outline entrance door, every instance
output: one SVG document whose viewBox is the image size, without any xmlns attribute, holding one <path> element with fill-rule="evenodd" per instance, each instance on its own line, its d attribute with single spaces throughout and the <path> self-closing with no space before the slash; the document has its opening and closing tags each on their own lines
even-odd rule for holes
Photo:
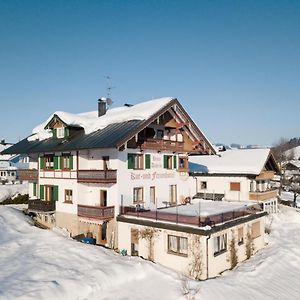
<svg viewBox="0 0 300 300">
<path fill-rule="evenodd" d="M 100 206 L 102 207 L 106 207 L 107 205 L 107 190 L 100 190 Z"/>
<path fill-rule="evenodd" d="M 105 245 L 107 242 L 107 222 L 103 222 L 103 224 L 101 225 L 99 225 L 99 242 L 101 245 Z"/>
<path fill-rule="evenodd" d="M 53 199 L 53 186 L 45 186 L 45 201 L 52 201 Z"/>
<path fill-rule="evenodd" d="M 131 255 L 133 256 L 137 256 L 139 255 L 138 251 L 139 241 L 139 233 L 137 229 L 131 229 Z"/>
</svg>

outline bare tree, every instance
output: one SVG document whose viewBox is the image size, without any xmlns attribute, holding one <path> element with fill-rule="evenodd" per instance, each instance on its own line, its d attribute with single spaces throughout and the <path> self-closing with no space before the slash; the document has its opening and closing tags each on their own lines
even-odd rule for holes
<svg viewBox="0 0 300 300">
<path fill-rule="evenodd" d="M 238 262 L 237 252 L 236 245 L 236 241 L 233 229 L 232 231 L 232 238 L 229 245 L 229 259 L 231 267 L 230 268 L 231 270 L 234 269 Z"/>
<path fill-rule="evenodd" d="M 191 251 L 191 255 L 192 259 L 189 265 L 189 275 L 194 278 L 198 280 L 202 279 L 201 278 L 202 270 L 203 263 L 202 262 L 203 255 L 202 251 L 201 246 L 200 236 L 196 235 L 195 235 L 191 238 L 190 247 Z"/>
<path fill-rule="evenodd" d="M 146 228 L 142 230 L 140 230 L 139 235 L 140 238 L 145 240 L 148 241 L 148 250 L 149 248 L 148 260 L 153 261 L 154 261 L 154 240 L 157 234 L 157 230 L 153 228 Z"/>
</svg>

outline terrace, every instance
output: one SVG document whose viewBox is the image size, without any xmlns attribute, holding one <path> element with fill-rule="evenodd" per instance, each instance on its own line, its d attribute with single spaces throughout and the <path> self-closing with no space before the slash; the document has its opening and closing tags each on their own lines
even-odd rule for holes
<svg viewBox="0 0 300 300">
<path fill-rule="evenodd" d="M 172 206 L 174 207 L 159 208 L 155 210 L 139 209 L 135 207 L 125 206 L 120 206 L 120 215 L 131 218 L 148 219 L 154 221 L 168 222 L 173 223 L 201 227 L 209 226 L 212 227 L 226 222 L 231 221 L 254 214 L 261 212 L 261 208 L 258 204 L 249 202 L 236 202 L 214 201 L 199 199 L 193 199 L 191 204 Z"/>
</svg>

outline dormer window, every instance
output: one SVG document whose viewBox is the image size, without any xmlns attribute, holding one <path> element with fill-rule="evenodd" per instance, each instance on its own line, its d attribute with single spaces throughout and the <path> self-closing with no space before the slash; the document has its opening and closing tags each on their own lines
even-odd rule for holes
<svg viewBox="0 0 300 300">
<path fill-rule="evenodd" d="M 58 138 L 64 138 L 65 134 L 65 128 L 63 127 L 58 128 L 56 129 L 57 137 Z"/>
</svg>

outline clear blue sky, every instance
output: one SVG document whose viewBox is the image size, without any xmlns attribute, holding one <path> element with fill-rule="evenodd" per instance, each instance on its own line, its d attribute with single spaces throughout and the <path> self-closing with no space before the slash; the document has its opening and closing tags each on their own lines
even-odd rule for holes
<svg viewBox="0 0 300 300">
<path fill-rule="evenodd" d="M 13 142 L 30 134 L 33 127 L 45 120 L 56 110 L 75 112 L 96 110 L 97 99 L 106 94 L 105 75 L 111 75 L 113 87 L 112 96 L 116 107 L 126 102 L 135 103 L 155 97 L 176 96 L 211 141 L 215 142 L 270 145 L 282 136 L 289 138 L 300 135 L 300 1 L 141 1 L 28 1 L 0 0 L 0 137 Z"/>
</svg>

